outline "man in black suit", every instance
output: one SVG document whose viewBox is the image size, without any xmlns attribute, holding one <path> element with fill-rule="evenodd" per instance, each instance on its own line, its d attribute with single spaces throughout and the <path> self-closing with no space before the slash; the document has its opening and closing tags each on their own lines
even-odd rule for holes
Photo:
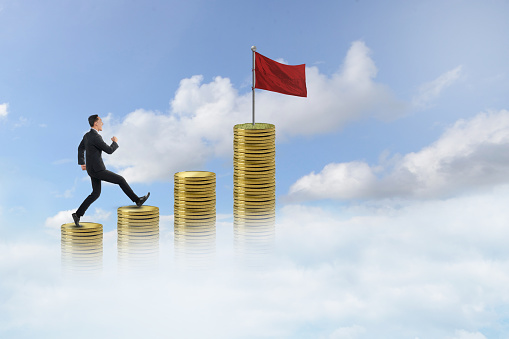
<svg viewBox="0 0 509 339">
<path fill-rule="evenodd" d="M 71 214 L 76 225 L 79 226 L 79 219 L 83 216 L 90 205 L 100 196 L 101 190 L 101 180 L 120 185 L 125 194 L 139 207 L 148 199 L 150 192 L 145 196 L 139 198 L 132 190 L 126 181 L 123 177 L 110 171 L 106 170 L 105 166 L 101 157 L 102 151 L 111 154 L 119 147 L 117 143 L 118 139 L 115 136 L 111 138 L 113 144 L 107 145 L 104 141 L 98 131 L 102 131 L 103 121 L 98 115 L 93 115 L 88 118 L 91 130 L 85 134 L 78 148 L 78 164 L 81 165 L 82 170 L 86 170 L 91 179 L 93 191 L 83 202 L 75 213 Z M 85 151 L 86 153 L 86 165 L 85 162 Z"/>
</svg>

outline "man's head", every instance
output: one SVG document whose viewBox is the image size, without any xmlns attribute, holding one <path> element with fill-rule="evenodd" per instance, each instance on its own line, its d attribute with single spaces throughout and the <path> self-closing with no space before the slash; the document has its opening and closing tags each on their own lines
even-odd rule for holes
<svg viewBox="0 0 509 339">
<path fill-rule="evenodd" d="M 95 129 L 99 131 L 103 131 L 102 130 L 103 123 L 101 118 L 97 115 L 91 115 L 88 119 L 90 126 Z"/>
</svg>

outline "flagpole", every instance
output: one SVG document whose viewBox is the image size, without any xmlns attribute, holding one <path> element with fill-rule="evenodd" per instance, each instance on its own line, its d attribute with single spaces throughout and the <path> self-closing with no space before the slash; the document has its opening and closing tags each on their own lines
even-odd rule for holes
<svg viewBox="0 0 509 339">
<path fill-rule="evenodd" d="M 252 65 L 253 63 L 252 70 L 252 118 L 253 122 L 252 123 L 254 127 L 255 123 L 255 58 L 256 46 L 252 46 L 251 48 L 252 52 Z"/>
</svg>

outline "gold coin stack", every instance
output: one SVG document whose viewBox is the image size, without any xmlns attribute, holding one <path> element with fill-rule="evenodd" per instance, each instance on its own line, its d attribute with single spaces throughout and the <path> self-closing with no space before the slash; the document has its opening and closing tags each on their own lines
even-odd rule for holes
<svg viewBox="0 0 509 339">
<path fill-rule="evenodd" d="M 214 172 L 200 171 L 187 171 L 174 174 L 174 232 L 175 258 L 178 263 L 182 263 L 188 268 L 205 268 L 210 267 L 214 259 L 215 251 L 216 227 L 215 229 L 216 215 L 216 195 L 215 191 L 216 185 L 216 176 Z"/>
<path fill-rule="evenodd" d="M 159 252 L 159 207 L 144 205 L 140 207 L 136 206 L 124 206 L 118 208 L 117 241 L 118 259 L 119 269 L 123 271 L 140 270 L 153 270 L 157 267 Z"/>
<path fill-rule="evenodd" d="M 252 124 L 248 123 L 240 124 L 234 126 L 234 220 L 242 221 L 248 218 L 258 218 L 265 219 L 272 218 L 275 210 L 275 127 L 273 124 L 261 123 Z"/>
<path fill-rule="evenodd" d="M 103 253 L 103 227 L 101 224 L 89 222 L 80 222 L 80 228 L 73 223 L 69 223 L 61 225 L 61 239 L 62 265 L 65 273 L 98 273 L 102 271 Z"/>
</svg>

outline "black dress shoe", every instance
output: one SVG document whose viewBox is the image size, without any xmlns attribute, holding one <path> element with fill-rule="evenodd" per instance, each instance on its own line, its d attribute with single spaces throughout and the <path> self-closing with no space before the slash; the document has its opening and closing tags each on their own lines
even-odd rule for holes
<svg viewBox="0 0 509 339">
<path fill-rule="evenodd" d="M 148 194 L 138 199 L 138 201 L 136 203 L 137 206 L 140 207 L 142 206 L 145 201 L 149 198 L 150 194 L 150 192 L 148 192 Z"/>
<path fill-rule="evenodd" d="M 72 213 L 72 215 L 74 222 L 76 226 L 80 227 L 79 222 L 80 219 L 79 215 L 78 217 L 76 213 Z"/>
</svg>

